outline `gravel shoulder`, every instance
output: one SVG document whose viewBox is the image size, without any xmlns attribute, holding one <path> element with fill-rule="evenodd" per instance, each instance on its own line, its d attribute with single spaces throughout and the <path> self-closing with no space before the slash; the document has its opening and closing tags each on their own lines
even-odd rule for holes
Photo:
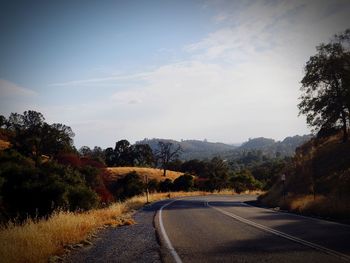
<svg viewBox="0 0 350 263">
<path fill-rule="evenodd" d="M 109 227 L 98 232 L 96 237 L 93 241 L 93 245 L 87 246 L 71 252 L 70 254 L 65 257 L 64 262 L 69 263 L 110 262 L 141 262 L 145 263 L 152 262 L 161 262 L 160 253 L 160 246 L 157 240 L 156 233 L 154 226 L 154 217 L 157 210 L 168 200 L 164 200 L 144 207 L 135 213 L 133 219 L 137 222 L 134 225 L 124 226 L 113 228 L 114 227 Z"/>
</svg>

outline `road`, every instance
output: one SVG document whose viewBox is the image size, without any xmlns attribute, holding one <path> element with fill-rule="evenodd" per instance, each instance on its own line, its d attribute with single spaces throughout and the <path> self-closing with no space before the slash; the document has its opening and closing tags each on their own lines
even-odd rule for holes
<svg viewBox="0 0 350 263">
<path fill-rule="evenodd" d="M 350 226 L 286 213 L 277 212 L 267 209 L 246 205 L 245 201 L 252 200 L 256 197 L 245 195 L 247 196 L 214 196 L 190 197 L 174 201 L 170 201 L 159 210 L 155 218 L 156 227 L 161 243 L 161 254 L 164 262 L 285 262 L 350 262 Z"/>
</svg>

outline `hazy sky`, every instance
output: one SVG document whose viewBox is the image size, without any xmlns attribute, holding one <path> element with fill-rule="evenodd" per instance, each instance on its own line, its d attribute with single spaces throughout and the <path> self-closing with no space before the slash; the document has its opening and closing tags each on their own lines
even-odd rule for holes
<svg viewBox="0 0 350 263">
<path fill-rule="evenodd" d="M 291 135 L 309 133 L 304 117 L 298 117 L 297 105 L 300 94 L 299 89 L 305 63 L 311 55 L 315 54 L 315 46 L 322 42 L 328 42 L 331 36 L 350 27 L 350 0 L 308 1 L 251 1 L 199 1 L 192 0 L 152 1 L 0 1 L 0 113 L 7 117 L 12 112 L 21 112 L 30 109 L 42 112 L 49 123 L 58 122 L 71 126 L 76 135 L 74 140 L 77 147 L 84 145 L 107 147 L 124 138 L 132 142 L 145 138 L 202 139 L 231 143 L 244 141 L 251 137 L 261 136 L 278 139 Z"/>
</svg>

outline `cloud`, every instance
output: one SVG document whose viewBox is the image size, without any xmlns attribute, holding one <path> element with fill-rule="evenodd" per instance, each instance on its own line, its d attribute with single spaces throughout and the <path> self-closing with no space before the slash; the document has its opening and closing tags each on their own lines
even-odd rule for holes
<svg viewBox="0 0 350 263">
<path fill-rule="evenodd" d="M 213 18 L 217 22 L 223 21 L 223 26 L 199 41 L 185 46 L 184 50 L 192 54 L 198 59 L 219 59 L 233 63 L 238 63 L 252 60 L 256 56 L 262 53 L 278 52 L 282 55 L 287 56 L 299 55 L 298 60 L 311 52 L 320 42 L 326 41 L 334 34 L 345 29 L 349 26 L 349 22 L 348 15 L 350 11 L 350 5 L 348 1 L 341 0 L 335 1 L 289 1 L 286 0 L 282 1 L 249 1 L 249 3 L 238 2 L 232 3 L 225 1 L 218 1 L 221 3 L 219 15 Z"/>
<path fill-rule="evenodd" d="M 147 73 L 139 73 L 137 74 L 121 74 L 105 77 L 97 78 L 93 78 L 77 80 L 70 81 L 50 84 L 49 86 L 67 86 L 82 85 L 86 85 L 90 84 L 94 85 L 98 83 L 106 82 L 125 81 L 131 80 L 142 79 L 147 76 Z"/>
<path fill-rule="evenodd" d="M 37 94 L 35 91 L 25 88 L 19 86 L 9 81 L 2 79 L 0 79 L 0 93 L 2 97 L 16 97 L 20 96 L 21 97 L 25 97 L 37 95 Z"/>
<path fill-rule="evenodd" d="M 298 118 L 297 106 L 303 67 L 308 58 L 315 53 L 315 46 L 323 41 L 327 42 L 332 35 L 345 29 L 348 24 L 348 16 L 350 5 L 342 1 L 207 1 L 207 8 L 211 8 L 212 3 L 219 3 L 217 15 L 211 19 L 218 29 L 199 40 L 183 47 L 188 57 L 181 62 L 165 64 L 153 70 L 132 74 L 121 74 L 100 78 L 92 78 L 52 84 L 51 86 L 61 86 L 90 85 L 98 88 L 102 82 L 111 85 L 124 84 L 117 89 L 111 90 L 108 98 L 98 99 L 69 107 L 61 107 L 55 110 L 46 110 L 55 118 L 69 119 L 72 127 L 76 133 L 78 146 L 91 143 L 103 146 L 110 146 L 117 140 L 125 138 L 131 141 L 139 140 L 145 137 L 163 137 L 177 139 L 206 138 L 212 141 L 236 142 L 245 140 L 250 137 L 264 136 L 278 139 L 295 134 L 309 133 L 304 118 Z"/>
</svg>

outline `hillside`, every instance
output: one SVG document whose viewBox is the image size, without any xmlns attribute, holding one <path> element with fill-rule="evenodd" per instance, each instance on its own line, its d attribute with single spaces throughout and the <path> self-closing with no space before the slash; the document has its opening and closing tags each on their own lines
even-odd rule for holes
<svg viewBox="0 0 350 263">
<path fill-rule="evenodd" d="M 159 169 L 143 167 L 110 167 L 106 169 L 110 172 L 110 179 L 113 180 L 120 178 L 129 173 L 134 171 L 142 177 L 143 180 L 144 176 L 148 175 L 149 180 L 154 179 L 158 181 L 162 181 L 166 179 L 169 179 L 174 180 L 178 177 L 184 174 L 180 172 L 170 171 L 168 169 L 166 177 L 163 176 L 163 170 Z"/>
<path fill-rule="evenodd" d="M 311 135 L 305 135 L 301 136 L 297 135 L 296 136 L 288 137 L 281 141 L 276 141 L 272 139 L 261 137 L 250 139 L 239 147 L 232 145 L 221 143 L 217 143 L 195 140 L 187 140 L 179 141 L 167 139 L 146 139 L 136 142 L 136 144 L 148 144 L 153 151 L 158 148 L 158 142 L 160 141 L 173 143 L 175 145 L 180 145 L 182 148 L 182 153 L 179 158 L 183 160 L 198 159 L 202 160 L 205 159 L 210 159 L 216 156 L 219 156 L 226 159 L 234 159 L 240 156 L 242 152 L 257 150 L 262 151 L 262 154 L 267 156 L 274 157 L 277 155 L 284 156 L 293 156 L 296 148 L 305 142 L 311 139 Z"/>
<path fill-rule="evenodd" d="M 342 143 L 340 134 L 326 138 L 315 138 L 307 142 L 296 150 L 296 154 L 291 164 L 285 170 L 286 177 L 285 186 L 287 197 L 285 203 L 283 200 L 283 189 L 282 182 L 278 181 L 262 199 L 265 204 L 276 206 L 283 206 L 288 209 L 297 211 L 322 215 L 326 215 L 330 214 L 334 217 L 350 217 L 350 206 L 349 202 L 350 198 L 350 142 Z"/>
<path fill-rule="evenodd" d="M 211 158 L 218 154 L 232 150 L 238 148 L 232 145 L 221 143 L 216 143 L 204 141 L 194 140 L 189 140 L 177 141 L 169 139 L 159 139 L 155 138 L 153 139 L 145 139 L 141 141 L 136 142 L 136 144 L 148 144 L 153 151 L 157 149 L 159 141 L 172 143 L 175 145 L 180 145 L 182 149 L 182 153 L 180 159 L 186 160 L 195 159 L 202 159 Z"/>
<path fill-rule="evenodd" d="M 262 137 L 251 139 L 244 143 L 237 149 L 238 151 L 255 150 L 261 150 L 265 155 L 272 156 L 276 156 L 276 154 L 283 156 L 291 156 L 295 154 L 295 149 L 312 138 L 312 135 L 305 135 L 301 136 L 297 135 L 296 136 L 288 137 L 281 141 L 275 141 L 275 140 Z"/>
</svg>

